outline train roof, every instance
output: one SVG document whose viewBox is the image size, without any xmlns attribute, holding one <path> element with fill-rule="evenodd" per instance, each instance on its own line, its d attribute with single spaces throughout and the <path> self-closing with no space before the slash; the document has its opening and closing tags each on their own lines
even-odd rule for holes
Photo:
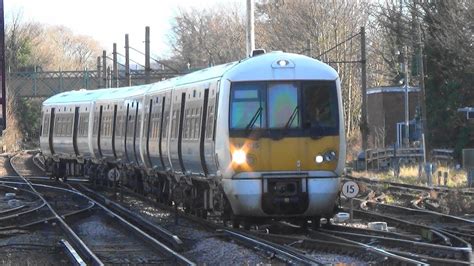
<svg viewBox="0 0 474 266">
<path fill-rule="evenodd" d="M 279 51 L 272 52 L 260 55 L 243 60 L 224 75 L 224 79 L 228 79 L 232 82 L 239 81 L 278 80 L 336 80 L 338 77 L 338 73 L 330 66 L 316 59 L 302 55 L 290 53 L 286 53 Z"/>
<path fill-rule="evenodd" d="M 63 92 L 47 99 L 43 104 L 61 104 L 107 100 L 116 99 L 125 99 L 136 96 L 166 90 L 173 87 L 178 87 L 193 83 L 224 77 L 232 82 L 237 81 L 278 80 L 334 80 L 338 78 L 338 74 L 332 67 L 318 60 L 302 55 L 276 51 L 208 68 L 193 72 L 189 74 L 150 84 L 129 87 L 113 88 L 93 90 L 84 90 Z"/>
<path fill-rule="evenodd" d="M 63 104 L 72 102 L 77 103 L 84 102 L 88 102 L 92 101 L 105 94 L 108 93 L 108 89 L 104 89 L 90 90 L 80 89 L 82 90 L 77 90 L 64 92 L 57 94 L 47 99 L 43 103 L 44 105 Z"/>
<path fill-rule="evenodd" d="M 100 95 L 96 100 L 99 101 L 106 100 L 121 99 L 125 99 L 137 96 L 143 95 L 153 84 L 147 84 L 145 85 L 141 85 L 128 87 L 112 88 L 107 89 L 106 93 Z"/>
</svg>

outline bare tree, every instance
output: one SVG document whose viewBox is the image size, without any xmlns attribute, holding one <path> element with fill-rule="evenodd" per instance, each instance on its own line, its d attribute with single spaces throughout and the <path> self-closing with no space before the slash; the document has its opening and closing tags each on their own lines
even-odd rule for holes
<svg viewBox="0 0 474 266">
<path fill-rule="evenodd" d="M 226 9 L 222 8 L 216 8 L 207 10 L 189 9 L 191 10 L 180 9 L 174 20 L 172 28 L 172 32 L 169 37 L 170 43 L 174 51 L 175 59 L 180 60 L 183 68 L 189 63 L 191 67 L 205 67 L 216 64 L 220 64 L 241 59 L 245 53 L 245 42 L 244 29 L 242 17 L 238 15 L 236 7 L 230 7 Z"/>
<path fill-rule="evenodd" d="M 46 70 L 56 70 L 60 69 L 67 70 L 82 70 L 86 68 L 94 68 L 96 63 L 96 59 L 101 50 L 97 41 L 88 36 L 80 35 L 75 35 L 70 29 L 63 26 L 54 26 L 45 29 L 36 48 L 34 56 L 35 59 L 40 62 L 44 62 L 43 69 Z"/>
</svg>

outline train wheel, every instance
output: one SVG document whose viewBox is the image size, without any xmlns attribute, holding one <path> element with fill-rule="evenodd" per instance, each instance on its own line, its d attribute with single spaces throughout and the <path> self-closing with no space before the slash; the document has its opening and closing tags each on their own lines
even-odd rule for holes
<svg viewBox="0 0 474 266">
<path fill-rule="evenodd" d="M 314 229 L 315 230 L 320 228 L 321 224 L 321 218 L 320 216 L 316 216 L 314 217 L 313 217 L 311 221 L 312 221 L 312 229 Z"/>
<path fill-rule="evenodd" d="M 239 219 L 238 219 L 234 217 L 232 219 L 232 228 L 237 229 L 241 228 L 240 227 L 240 223 Z"/>
<path fill-rule="evenodd" d="M 244 220 L 242 224 L 243 224 L 243 228 L 246 230 L 250 230 L 251 226 L 251 225 L 250 221 Z"/>
<path fill-rule="evenodd" d="M 297 223 L 301 228 L 302 229 L 306 231 L 308 228 L 308 221 L 305 219 L 301 220 L 300 219 Z"/>
<path fill-rule="evenodd" d="M 324 228 L 327 228 L 328 229 L 332 227 L 331 218 L 329 217 L 324 218 L 326 219 L 326 223 L 324 224 Z"/>
</svg>

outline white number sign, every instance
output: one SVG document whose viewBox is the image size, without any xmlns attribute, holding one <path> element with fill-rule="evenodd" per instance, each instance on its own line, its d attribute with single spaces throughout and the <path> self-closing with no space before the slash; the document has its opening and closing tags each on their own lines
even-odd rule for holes
<svg viewBox="0 0 474 266">
<path fill-rule="evenodd" d="M 352 181 L 348 181 L 343 184 L 342 191 L 343 195 L 348 198 L 353 198 L 357 196 L 359 192 L 359 187 L 356 182 Z"/>
</svg>

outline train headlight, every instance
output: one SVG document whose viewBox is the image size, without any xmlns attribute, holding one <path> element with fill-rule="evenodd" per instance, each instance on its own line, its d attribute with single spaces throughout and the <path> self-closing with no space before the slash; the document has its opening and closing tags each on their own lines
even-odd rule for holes
<svg viewBox="0 0 474 266">
<path fill-rule="evenodd" d="M 323 162 L 324 161 L 324 157 L 321 155 L 317 155 L 315 158 L 315 162 L 319 164 Z"/>
<path fill-rule="evenodd" d="M 330 151 L 326 152 L 323 156 L 325 161 L 333 161 L 336 157 L 336 153 L 333 151 Z"/>
<path fill-rule="evenodd" d="M 332 161 L 336 159 L 336 152 L 334 151 L 329 151 L 327 152 L 326 152 L 322 155 L 316 155 L 315 160 L 316 163 L 319 164 L 324 162 L 328 162 Z"/>
<path fill-rule="evenodd" d="M 238 165 L 244 164 L 247 161 L 246 154 L 243 150 L 237 150 L 233 152 L 232 157 L 233 162 L 237 164 Z"/>
</svg>

